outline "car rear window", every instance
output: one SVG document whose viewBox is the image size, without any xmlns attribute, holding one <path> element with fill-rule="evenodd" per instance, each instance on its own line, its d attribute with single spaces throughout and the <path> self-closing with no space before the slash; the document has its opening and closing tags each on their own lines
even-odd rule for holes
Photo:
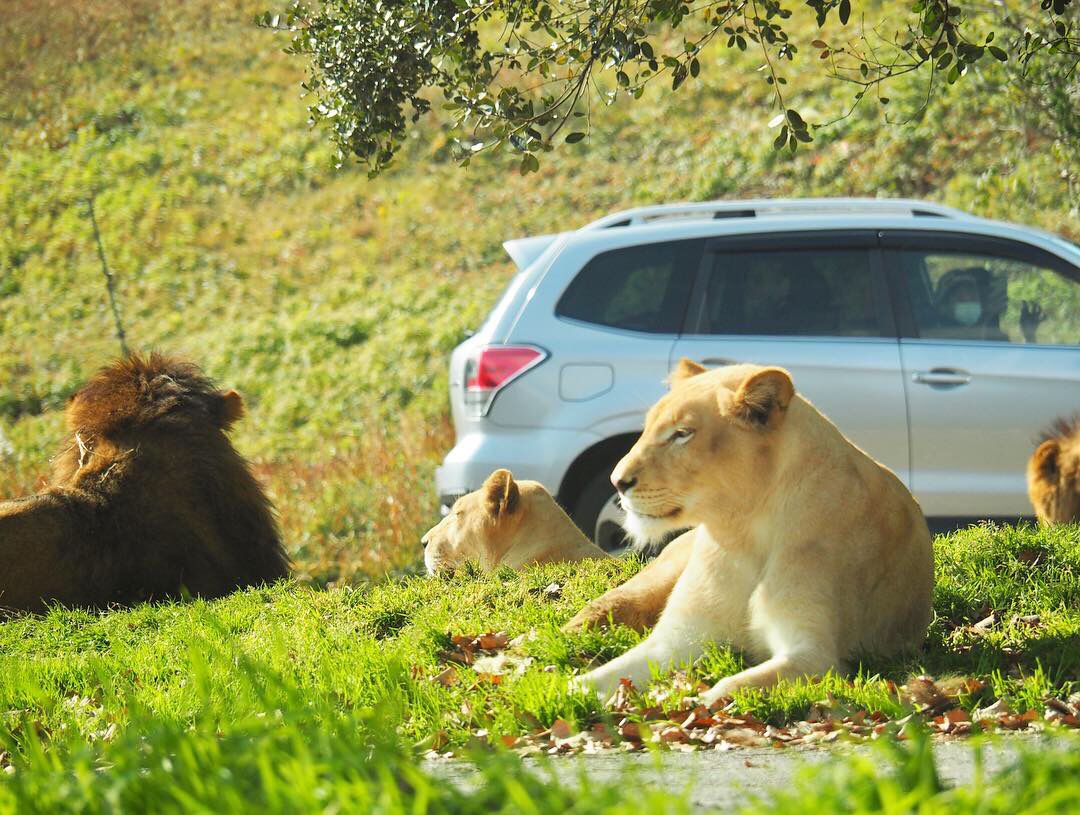
<svg viewBox="0 0 1080 815">
<path fill-rule="evenodd" d="M 706 291 L 703 333 L 725 334 L 832 336 L 882 336 L 874 296 L 873 275 L 867 252 L 862 249 L 809 250 L 720 252 Z"/>
<path fill-rule="evenodd" d="M 649 333 L 679 333 L 682 327 L 693 282 L 699 266 L 703 244 L 702 240 L 659 243 L 618 249 L 597 255 L 585 265 L 564 293 L 555 309 L 558 316 L 616 328 Z"/>
</svg>

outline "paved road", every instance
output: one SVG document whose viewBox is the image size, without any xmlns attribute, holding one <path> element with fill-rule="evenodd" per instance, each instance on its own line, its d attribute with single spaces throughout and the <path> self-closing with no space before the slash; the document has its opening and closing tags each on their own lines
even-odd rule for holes
<svg viewBox="0 0 1080 815">
<path fill-rule="evenodd" d="M 697 810 L 729 810 L 747 802 L 750 796 L 770 797 L 774 792 L 788 788 L 802 766 L 822 764 L 837 756 L 856 751 L 880 761 L 880 753 L 869 745 L 826 748 L 742 748 L 726 752 L 713 751 L 688 753 L 665 752 L 659 754 L 611 752 L 551 759 L 551 763 L 563 784 L 578 784 L 584 773 L 590 782 L 627 783 L 626 771 L 632 768 L 633 782 L 645 788 L 665 787 L 681 791 L 689 788 L 691 800 Z M 973 752 L 970 742 L 956 740 L 935 742 L 934 751 L 940 777 L 949 786 L 972 783 L 974 775 Z M 1018 734 L 986 745 L 983 755 L 983 773 L 991 776 L 1008 764 L 1023 744 L 1032 745 L 1033 737 Z M 478 781 L 469 763 L 461 761 L 434 760 L 426 766 L 437 775 L 465 787 Z M 527 765 L 536 766 L 536 762 L 527 760 Z"/>
</svg>

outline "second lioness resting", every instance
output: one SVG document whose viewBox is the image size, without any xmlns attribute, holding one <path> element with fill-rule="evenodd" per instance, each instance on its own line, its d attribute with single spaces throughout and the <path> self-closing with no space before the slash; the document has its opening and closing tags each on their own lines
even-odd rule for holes
<svg viewBox="0 0 1080 815">
<path fill-rule="evenodd" d="M 649 597 L 648 571 L 656 569 L 656 591 L 670 594 L 655 628 L 642 643 L 579 679 L 606 699 L 624 677 L 641 687 L 649 680 L 653 664 L 662 668 L 698 657 L 710 642 L 727 642 L 744 651 L 754 666 L 723 679 L 703 695 L 707 705 L 745 686 L 770 686 L 780 679 L 843 670 L 854 652 L 889 653 L 920 644 L 930 618 L 933 569 L 930 535 L 918 504 L 896 476 L 852 444 L 808 402 L 797 394 L 786 370 L 741 364 L 711 371 L 684 359 L 672 376 L 672 390 L 649 411 L 642 436 L 612 473 L 634 537 L 654 541 L 673 529 L 696 525 L 679 544 L 687 563 L 672 586 L 659 561 L 635 577 L 639 595 Z"/>
<path fill-rule="evenodd" d="M 607 554 L 585 537 L 542 485 L 534 481 L 516 481 L 507 469 L 494 471 L 479 489 L 459 498 L 446 516 L 422 537 L 425 564 L 430 574 L 449 571 L 469 561 L 476 561 L 482 570 L 488 571 L 503 565 L 517 570 L 531 564 L 575 561 L 608 558 Z"/>
</svg>

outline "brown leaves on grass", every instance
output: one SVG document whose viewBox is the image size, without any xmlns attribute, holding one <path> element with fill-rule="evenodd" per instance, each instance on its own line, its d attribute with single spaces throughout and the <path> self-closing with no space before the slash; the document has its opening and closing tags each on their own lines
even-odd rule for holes
<svg viewBox="0 0 1080 815">
<path fill-rule="evenodd" d="M 505 632 L 490 633 L 475 635 L 457 635 L 447 634 L 452 646 L 439 652 L 439 659 L 468 666 L 472 665 L 475 661 L 477 652 L 490 652 L 499 651 L 507 647 L 511 640 Z"/>
<path fill-rule="evenodd" d="M 675 672 L 663 688 L 648 695 L 640 693 L 629 680 L 622 680 L 605 707 L 614 717 L 579 728 L 561 717 L 545 727 L 528 712 L 519 713 L 531 732 L 520 736 L 501 736 L 496 741 L 522 755 L 594 752 L 610 749 L 639 750 L 653 744 L 681 751 L 730 750 L 742 747 L 780 747 L 878 738 L 891 732 L 903 740 L 909 724 L 918 720 L 936 734 L 956 737 L 994 728 L 1008 731 L 1043 728 L 1049 725 L 1080 728 L 1080 692 L 1064 700 L 1048 698 L 1043 716 L 1035 708 L 1017 714 L 1002 700 L 971 708 L 980 700 L 989 702 L 986 682 L 972 677 L 955 677 L 937 680 L 929 676 L 916 676 L 900 687 L 888 682 L 890 688 L 909 713 L 893 720 L 883 712 L 861 710 L 830 695 L 812 704 L 804 719 L 780 725 L 765 723 L 748 713 L 740 712 L 733 701 L 717 711 L 698 703 L 698 696 L 708 685 L 690 680 L 683 672 Z M 475 635 L 448 635 L 451 646 L 439 655 L 451 664 L 430 679 L 447 687 L 460 681 L 457 665 L 473 667 L 480 680 L 500 684 L 507 673 L 522 673 L 532 660 L 505 652 L 522 643 L 527 635 L 511 640 L 504 632 Z M 489 738 L 487 730 L 476 730 L 474 742 Z M 472 710 L 463 710 L 463 715 L 471 718 Z"/>
<path fill-rule="evenodd" d="M 478 635 L 446 635 L 451 646 L 439 652 L 438 656 L 441 661 L 450 664 L 438 673 L 430 677 L 431 681 L 447 687 L 457 684 L 461 680 L 456 666 L 472 667 L 478 681 L 496 685 L 502 684 L 506 676 L 522 674 L 532 663 L 532 658 L 506 653 L 506 649 L 522 644 L 533 632 L 511 640 L 505 632 L 489 632 Z M 425 675 L 424 668 L 415 665 L 411 670 L 414 678 Z"/>
<path fill-rule="evenodd" d="M 560 599 L 562 595 L 562 587 L 558 582 L 553 582 L 542 588 L 530 589 L 528 593 L 538 596 L 541 600 L 550 601 L 554 601 Z"/>
</svg>

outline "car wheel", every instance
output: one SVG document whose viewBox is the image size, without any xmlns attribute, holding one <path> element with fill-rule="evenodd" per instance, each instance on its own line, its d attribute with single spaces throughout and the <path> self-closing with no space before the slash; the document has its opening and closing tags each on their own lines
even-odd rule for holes
<svg viewBox="0 0 1080 815">
<path fill-rule="evenodd" d="M 626 548 L 628 541 L 622 523 L 625 516 L 617 501 L 616 491 L 610 482 L 608 470 L 602 470 L 589 480 L 582 492 L 573 510 L 572 518 L 579 528 L 604 550 L 610 552 L 622 551 Z"/>
</svg>

